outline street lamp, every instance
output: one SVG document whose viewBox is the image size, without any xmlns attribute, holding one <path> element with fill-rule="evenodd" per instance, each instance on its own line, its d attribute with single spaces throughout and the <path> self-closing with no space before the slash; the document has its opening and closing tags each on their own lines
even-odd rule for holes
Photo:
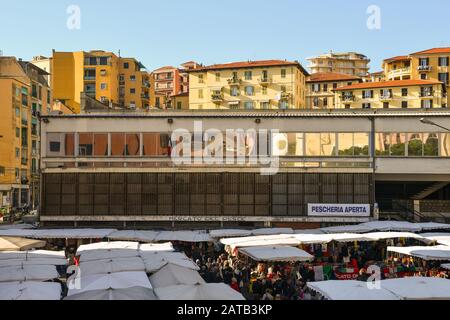
<svg viewBox="0 0 450 320">
<path fill-rule="evenodd" d="M 434 126 L 438 127 L 450 132 L 450 129 L 442 126 L 430 120 L 425 118 L 421 118 L 420 121 L 421 123 Z"/>
</svg>

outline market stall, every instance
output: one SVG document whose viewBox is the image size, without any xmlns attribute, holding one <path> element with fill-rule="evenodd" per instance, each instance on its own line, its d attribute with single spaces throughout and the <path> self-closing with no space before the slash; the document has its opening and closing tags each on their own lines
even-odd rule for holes
<svg viewBox="0 0 450 320">
<path fill-rule="evenodd" d="M 242 294 L 236 291 L 229 286 L 223 283 L 201 283 L 199 284 L 178 285 L 172 286 L 155 288 L 155 293 L 160 300 L 185 300 L 192 301 L 211 300 L 226 301 L 230 300 L 232 301 L 245 300 Z"/>
<path fill-rule="evenodd" d="M 311 255 L 303 250 L 294 247 L 284 246 L 262 246 L 260 247 L 250 247 L 240 248 L 239 252 L 249 257 L 255 261 L 274 261 L 281 262 L 310 261 L 314 259 L 314 256 Z"/>
<path fill-rule="evenodd" d="M 150 277 L 150 281 L 154 289 L 155 288 L 168 287 L 172 286 L 183 285 L 187 285 L 204 284 L 205 282 L 198 272 L 191 269 L 186 268 L 171 264 L 168 264 L 161 269 Z"/>
<path fill-rule="evenodd" d="M 29 281 L 25 281 L 23 282 L 8 282 L 0 283 L 0 300 L 60 300 L 62 291 L 60 283 L 45 282 Z"/>
<path fill-rule="evenodd" d="M 29 239 L 18 237 L 0 237 L 0 252 L 5 251 L 23 251 L 32 249 L 45 247 L 46 243 L 45 241 L 39 240 Z"/>
<path fill-rule="evenodd" d="M 79 300 L 84 301 L 89 300 L 93 300 L 97 301 L 102 300 L 112 301 L 139 300 L 158 300 L 152 289 L 141 287 L 130 287 L 132 288 L 118 289 L 109 289 L 88 291 L 66 297 L 64 300 Z"/>
</svg>

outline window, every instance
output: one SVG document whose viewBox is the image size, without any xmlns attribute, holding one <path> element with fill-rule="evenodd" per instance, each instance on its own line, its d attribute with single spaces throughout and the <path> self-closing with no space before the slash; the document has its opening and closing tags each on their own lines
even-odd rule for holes
<svg viewBox="0 0 450 320">
<path fill-rule="evenodd" d="M 328 98 L 323 98 L 323 106 L 326 107 L 328 106 Z"/>
<path fill-rule="evenodd" d="M 245 71 L 245 80 L 252 80 L 252 71 Z"/>
<path fill-rule="evenodd" d="M 136 89 L 134 88 L 130 88 L 130 94 L 135 94 L 136 93 Z"/>
<path fill-rule="evenodd" d="M 421 103 L 421 108 L 429 109 L 433 107 L 432 106 L 433 100 L 422 100 Z"/>
<path fill-rule="evenodd" d="M 34 84 L 32 84 L 32 97 L 36 98 L 38 97 L 37 90 L 37 86 Z"/>
<path fill-rule="evenodd" d="M 247 86 L 246 85 L 245 90 L 246 95 L 251 96 L 255 95 L 254 94 L 254 87 L 252 86 Z"/>
<path fill-rule="evenodd" d="M 105 83 L 101 83 L 100 87 L 102 91 L 103 90 L 106 90 L 107 88 L 107 84 Z"/>
<path fill-rule="evenodd" d="M 15 157 L 18 158 L 20 157 L 20 149 L 19 148 L 15 148 Z"/>
<path fill-rule="evenodd" d="M 286 91 L 286 86 L 282 86 L 280 87 L 281 91 L 281 92 L 285 93 Z"/>
<path fill-rule="evenodd" d="M 129 63 L 127 62 L 125 62 L 123 66 L 124 66 L 124 69 L 129 69 Z"/>
<path fill-rule="evenodd" d="M 140 154 L 140 134 L 138 133 L 133 133 L 131 134 L 126 134 L 126 144 L 125 155 L 128 156 L 139 156 Z"/>
<path fill-rule="evenodd" d="M 50 145 L 49 143 L 50 148 L 50 152 L 58 152 L 59 154 L 60 150 L 60 142 L 58 141 L 50 141 Z"/>
<path fill-rule="evenodd" d="M 107 156 L 108 156 L 108 134 L 100 134 L 96 133 L 95 135 L 94 133 L 94 156 L 100 157 Z"/>
<path fill-rule="evenodd" d="M 319 98 L 318 97 L 314 97 L 313 100 L 313 107 L 319 107 Z"/>
<path fill-rule="evenodd" d="M 423 73 L 420 75 L 421 80 L 427 80 L 427 74 Z"/>
<path fill-rule="evenodd" d="M 440 142 L 441 148 L 441 156 L 446 157 L 450 157 L 450 133 L 442 133 L 441 136 L 441 144 Z"/>
<path fill-rule="evenodd" d="M 136 76 L 134 75 L 130 75 L 130 81 L 134 81 L 132 82 L 136 81 Z"/>
<path fill-rule="evenodd" d="M 286 78 L 286 69 L 281 69 L 281 78 Z"/>
<path fill-rule="evenodd" d="M 4 176 L 5 174 L 5 167 L 1 166 L 0 167 L 0 176 Z"/>
<path fill-rule="evenodd" d="M 84 79 L 87 80 L 95 80 L 96 76 L 96 69 L 85 69 L 84 72 Z"/>
<path fill-rule="evenodd" d="M 110 134 L 111 138 L 111 156 L 114 157 L 120 157 L 125 155 L 125 134 L 123 133 L 112 133 Z"/>
<path fill-rule="evenodd" d="M 262 89 L 262 93 L 263 95 L 267 95 L 267 87 L 263 86 Z"/>
<path fill-rule="evenodd" d="M 198 97 L 199 99 L 203 99 L 203 91 L 204 90 L 200 89 L 198 91 Z"/>
<path fill-rule="evenodd" d="M 203 84 L 204 82 L 204 76 L 205 75 L 202 74 L 198 75 L 198 82 L 199 84 Z"/>
<path fill-rule="evenodd" d="M 108 63 L 108 57 L 100 57 L 99 60 L 99 64 L 102 65 L 107 65 Z"/>
<path fill-rule="evenodd" d="M 429 58 L 420 58 L 419 61 L 419 66 L 425 67 L 429 65 Z"/>
<path fill-rule="evenodd" d="M 333 89 L 337 89 L 338 88 L 338 84 L 337 83 L 333 83 Z"/>
<path fill-rule="evenodd" d="M 239 91 L 237 87 L 232 87 L 231 90 L 230 95 L 234 97 L 239 96 Z"/>
<path fill-rule="evenodd" d="M 338 133 L 338 154 L 341 156 L 369 156 L 369 133 Z"/>
<path fill-rule="evenodd" d="M 435 157 L 439 156 L 439 147 L 438 134 L 436 133 L 424 133 L 423 136 L 424 152 L 424 156 L 429 157 Z"/>
<path fill-rule="evenodd" d="M 221 76 L 221 74 L 219 73 L 217 73 L 215 74 L 216 82 L 220 82 Z"/>
<path fill-rule="evenodd" d="M 254 102 L 252 101 L 247 101 L 244 103 L 245 109 L 251 110 L 249 109 L 254 109 Z"/>
<path fill-rule="evenodd" d="M 420 157 L 423 155 L 423 151 L 422 134 L 420 133 L 411 133 L 413 134 L 408 134 L 408 156 L 413 157 Z"/>
<path fill-rule="evenodd" d="M 26 87 L 22 87 L 21 96 L 21 101 L 23 106 L 28 106 L 28 89 Z"/>
<path fill-rule="evenodd" d="M 438 76 L 439 81 L 443 83 L 448 86 L 449 84 L 449 73 L 439 73 Z"/>
<path fill-rule="evenodd" d="M 288 109 L 288 102 L 286 101 L 280 101 L 279 105 L 280 109 Z"/>
<path fill-rule="evenodd" d="M 176 106 L 178 110 L 182 109 L 182 102 L 181 101 L 177 101 L 177 102 Z"/>
<path fill-rule="evenodd" d="M 363 90 L 362 95 L 363 99 L 369 99 L 373 98 L 373 94 L 374 94 L 373 90 Z"/>
<path fill-rule="evenodd" d="M 20 129 L 16 127 L 16 133 L 15 131 L 16 135 L 16 138 L 20 138 Z"/>
<path fill-rule="evenodd" d="M 169 155 L 169 135 L 165 134 L 153 133 L 143 133 L 143 156 L 149 157 L 154 156 L 165 156 Z"/>
<path fill-rule="evenodd" d="M 320 92 L 321 86 L 320 84 L 312 84 L 312 91 L 316 93 L 319 92 Z"/>
<path fill-rule="evenodd" d="M 79 156 L 83 157 L 84 156 L 92 156 L 93 154 L 93 136 L 95 136 L 91 133 L 79 133 L 79 139 L 78 152 Z"/>
<path fill-rule="evenodd" d="M 402 108 L 408 108 L 408 101 L 402 101 Z"/>
<path fill-rule="evenodd" d="M 390 153 L 391 137 L 389 133 L 376 133 L 376 142 L 375 151 L 377 156 L 389 156 Z"/>
<path fill-rule="evenodd" d="M 408 89 L 407 88 L 402 88 L 401 90 L 403 98 L 404 97 L 408 96 Z"/>
<path fill-rule="evenodd" d="M 449 57 L 439 57 L 439 66 L 442 67 L 448 67 L 449 65 Z"/>
<path fill-rule="evenodd" d="M 269 102 L 261 102 L 260 104 L 260 108 L 263 109 L 269 109 L 270 105 L 269 106 Z"/>
<path fill-rule="evenodd" d="M 18 180 L 19 180 L 20 176 L 20 170 L 17 168 L 15 168 L 15 179 Z"/>
<path fill-rule="evenodd" d="M 389 154 L 392 156 L 405 156 L 406 154 L 406 134 L 404 133 L 392 133 L 390 134 L 391 142 L 390 150 Z"/>
<path fill-rule="evenodd" d="M 20 108 L 16 107 L 15 110 L 15 116 L 19 118 L 20 118 L 20 113 L 21 115 L 20 110 Z"/>
<path fill-rule="evenodd" d="M 328 84 L 323 84 L 323 92 L 327 92 L 328 90 Z"/>
<path fill-rule="evenodd" d="M 389 109 L 389 102 L 383 102 L 383 108 L 387 109 L 388 107 Z"/>
<path fill-rule="evenodd" d="M 371 103 L 363 103 L 362 106 L 363 109 L 370 109 L 371 107 Z"/>
</svg>

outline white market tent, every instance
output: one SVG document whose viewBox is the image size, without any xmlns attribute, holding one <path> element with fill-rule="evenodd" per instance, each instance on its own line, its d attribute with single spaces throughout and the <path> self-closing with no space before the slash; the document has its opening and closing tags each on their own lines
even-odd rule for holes
<svg viewBox="0 0 450 320">
<path fill-rule="evenodd" d="M 155 231 L 148 231 L 128 230 L 123 230 L 119 231 L 115 231 L 108 235 L 109 240 L 133 241 L 146 242 L 151 242 L 155 241 L 156 237 L 157 236 L 159 232 Z"/>
<path fill-rule="evenodd" d="M 101 239 L 106 237 L 117 229 L 10 229 L 8 230 L 0 230 L 0 236 L 10 236 L 31 238 L 40 239 Z"/>
<path fill-rule="evenodd" d="M 431 277 L 409 277 L 407 278 L 403 278 L 383 280 L 381 284 L 382 288 L 390 291 L 404 300 L 450 300 L 450 280 L 441 278 Z"/>
<path fill-rule="evenodd" d="M 450 233 L 422 233 L 420 235 L 432 242 L 436 241 L 438 243 L 443 245 L 450 246 Z"/>
<path fill-rule="evenodd" d="M 36 228 L 32 225 L 28 224 L 11 224 L 1 225 L 0 223 L 0 230 L 4 230 L 15 229 L 15 230 L 20 229 L 33 229 Z"/>
<path fill-rule="evenodd" d="M 26 265 L 24 266 L 16 266 L 0 267 L 0 282 L 26 281 L 46 281 L 58 278 L 59 276 L 55 266 L 45 265 L 34 265 L 30 266 Z"/>
<path fill-rule="evenodd" d="M 254 236 L 265 235 L 270 235 L 289 234 L 293 234 L 294 232 L 295 231 L 291 228 L 263 228 L 259 229 L 256 229 L 252 231 L 252 233 Z"/>
<path fill-rule="evenodd" d="M 370 227 L 363 224 L 359 224 L 357 225 L 336 226 L 331 227 L 327 227 L 318 229 L 319 230 L 323 233 L 365 233 L 369 232 L 374 231 L 374 229 Z"/>
<path fill-rule="evenodd" d="M 85 252 L 90 251 L 106 250 L 121 249 L 138 250 L 139 246 L 139 242 L 118 241 L 114 241 L 116 242 L 103 242 L 95 243 L 84 245 L 79 246 L 77 250 L 77 255 L 80 255 Z"/>
<path fill-rule="evenodd" d="M 18 267 L 25 266 L 33 266 L 50 265 L 52 266 L 67 265 L 68 263 L 66 259 L 49 258 L 45 258 L 39 259 L 41 258 L 26 259 L 20 258 L 18 259 L 10 259 L 0 260 L 0 267 L 10 267 L 14 266 Z"/>
<path fill-rule="evenodd" d="M 288 234 L 286 235 L 279 235 L 257 236 L 249 237 L 229 238 L 221 239 L 220 242 L 225 245 L 230 246 L 234 251 L 234 248 L 245 247 L 263 246 L 278 245 L 297 246 L 301 244 L 299 240 L 294 237 L 295 235 Z"/>
<path fill-rule="evenodd" d="M 0 252 L 0 261 L 4 260 L 19 259 L 25 260 L 42 259 L 52 259 L 61 260 L 63 266 L 68 263 L 67 262 L 64 251 L 57 251 L 37 250 L 31 251 L 16 251 L 4 252 Z"/>
<path fill-rule="evenodd" d="M 345 233 L 349 232 L 358 233 L 364 233 L 378 231 L 389 231 L 412 232 L 417 232 L 429 230 L 450 229 L 450 224 L 432 223 L 434 222 L 426 223 L 414 223 L 403 221 L 373 221 L 355 225 L 339 226 L 323 228 L 319 229 L 325 233 Z"/>
<path fill-rule="evenodd" d="M 99 260 L 111 259 L 124 258 L 139 257 L 139 252 L 138 250 L 139 246 L 139 242 L 101 242 L 82 246 L 81 245 L 77 251 L 77 255 L 80 255 L 80 262 Z"/>
<path fill-rule="evenodd" d="M 298 230 L 294 230 L 294 233 L 297 234 L 324 234 L 324 232 L 320 229 L 300 229 Z"/>
<path fill-rule="evenodd" d="M 209 233 L 212 238 L 221 239 L 219 238 L 236 237 L 243 237 L 252 235 L 252 231 L 239 229 L 218 229 L 216 230 L 211 230 Z"/>
<path fill-rule="evenodd" d="M 441 267 L 445 269 L 450 270 L 450 264 L 442 264 Z"/>
<path fill-rule="evenodd" d="M 389 252 L 393 252 L 405 255 L 412 256 L 420 258 L 424 260 L 433 260 L 450 261 L 450 247 L 442 245 L 430 247 L 424 246 L 402 247 L 388 247 L 387 250 Z"/>
<path fill-rule="evenodd" d="M 205 300 L 223 300 L 221 301 L 230 300 L 245 300 L 241 293 L 240 293 L 223 283 L 202 283 L 204 284 L 184 285 L 178 285 L 166 287 L 155 288 L 155 294 L 162 300 L 186 300 L 190 301 Z"/>
<path fill-rule="evenodd" d="M 83 262 L 79 265 L 81 275 L 85 276 L 93 274 L 100 274 L 120 272 L 131 271 L 145 271 L 145 266 L 143 260 L 139 257 L 129 257 L 125 258 L 119 258 L 107 260 L 99 260 Z"/>
<path fill-rule="evenodd" d="M 387 290 L 382 285 L 380 289 L 370 290 L 366 282 L 351 280 L 341 281 L 343 280 L 329 280 L 331 281 L 309 282 L 308 281 L 307 286 L 329 300 L 399 300 L 400 298 L 393 293 Z"/>
<path fill-rule="evenodd" d="M 305 251 L 294 247 L 284 246 L 263 246 L 261 247 L 247 247 L 239 249 L 239 252 L 248 256 L 256 261 L 275 261 L 279 262 L 286 261 L 310 261 L 314 259 L 314 257 Z"/>
<path fill-rule="evenodd" d="M 46 243 L 45 241 L 40 240 L 28 239 L 20 237 L 0 237 L 0 252 L 3 251 L 18 251 L 29 250 L 31 249 L 45 247 Z"/>
<path fill-rule="evenodd" d="M 175 251 L 175 250 L 171 242 L 165 242 L 167 243 L 155 244 L 141 244 L 139 247 L 139 251 L 140 255 L 145 254 L 148 252 L 153 252 L 157 251 L 166 252 L 171 252 Z"/>
<path fill-rule="evenodd" d="M 61 300 L 61 285 L 58 283 L 44 282 L 26 281 L 24 282 L 10 282 L 0 283 L 0 300 Z"/>
<path fill-rule="evenodd" d="M 198 231 L 161 231 L 156 235 L 155 241 L 179 241 L 196 243 L 199 242 L 208 242 L 213 241 L 209 233 Z"/>
<path fill-rule="evenodd" d="M 196 264 L 183 253 L 177 252 L 167 252 L 156 251 L 152 252 L 140 253 L 145 265 L 145 269 L 147 273 L 153 273 L 159 270 L 165 266 L 165 265 L 170 264 L 185 268 L 192 270 L 199 270 L 198 264 Z"/>
<path fill-rule="evenodd" d="M 91 300 L 97 301 L 104 300 L 108 300 L 112 301 L 119 300 L 117 301 L 134 300 L 158 300 L 152 289 L 140 287 L 130 287 L 132 288 L 118 289 L 114 289 L 98 290 L 88 291 L 78 294 L 73 295 L 65 298 L 64 300 L 84 300 L 82 301 Z"/>
<path fill-rule="evenodd" d="M 145 272 L 136 272 L 122 272 L 107 274 L 94 274 L 85 276 L 81 275 L 79 288 L 69 288 L 67 296 L 70 296 L 88 291 L 98 290 L 117 289 L 122 289 L 136 287 L 142 287 L 152 289 L 152 287 L 147 276 Z M 74 283 L 78 282 L 75 279 L 73 282 Z M 68 279 L 72 280 L 74 276 Z"/>
<path fill-rule="evenodd" d="M 204 284 L 205 282 L 198 272 L 190 269 L 185 268 L 171 264 L 167 264 L 167 265 L 157 272 L 150 277 L 150 282 L 154 288 L 167 287 L 179 285 L 187 285 Z"/>
</svg>

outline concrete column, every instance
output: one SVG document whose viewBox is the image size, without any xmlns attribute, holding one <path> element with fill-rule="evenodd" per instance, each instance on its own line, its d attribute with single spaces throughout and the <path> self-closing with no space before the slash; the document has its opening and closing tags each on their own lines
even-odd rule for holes
<svg viewBox="0 0 450 320">
<path fill-rule="evenodd" d="M 420 212 L 420 200 L 414 200 L 413 205 L 414 203 L 414 211 L 416 212 Z M 414 219 L 416 222 L 420 222 L 420 217 L 416 215 L 414 215 Z"/>
</svg>

